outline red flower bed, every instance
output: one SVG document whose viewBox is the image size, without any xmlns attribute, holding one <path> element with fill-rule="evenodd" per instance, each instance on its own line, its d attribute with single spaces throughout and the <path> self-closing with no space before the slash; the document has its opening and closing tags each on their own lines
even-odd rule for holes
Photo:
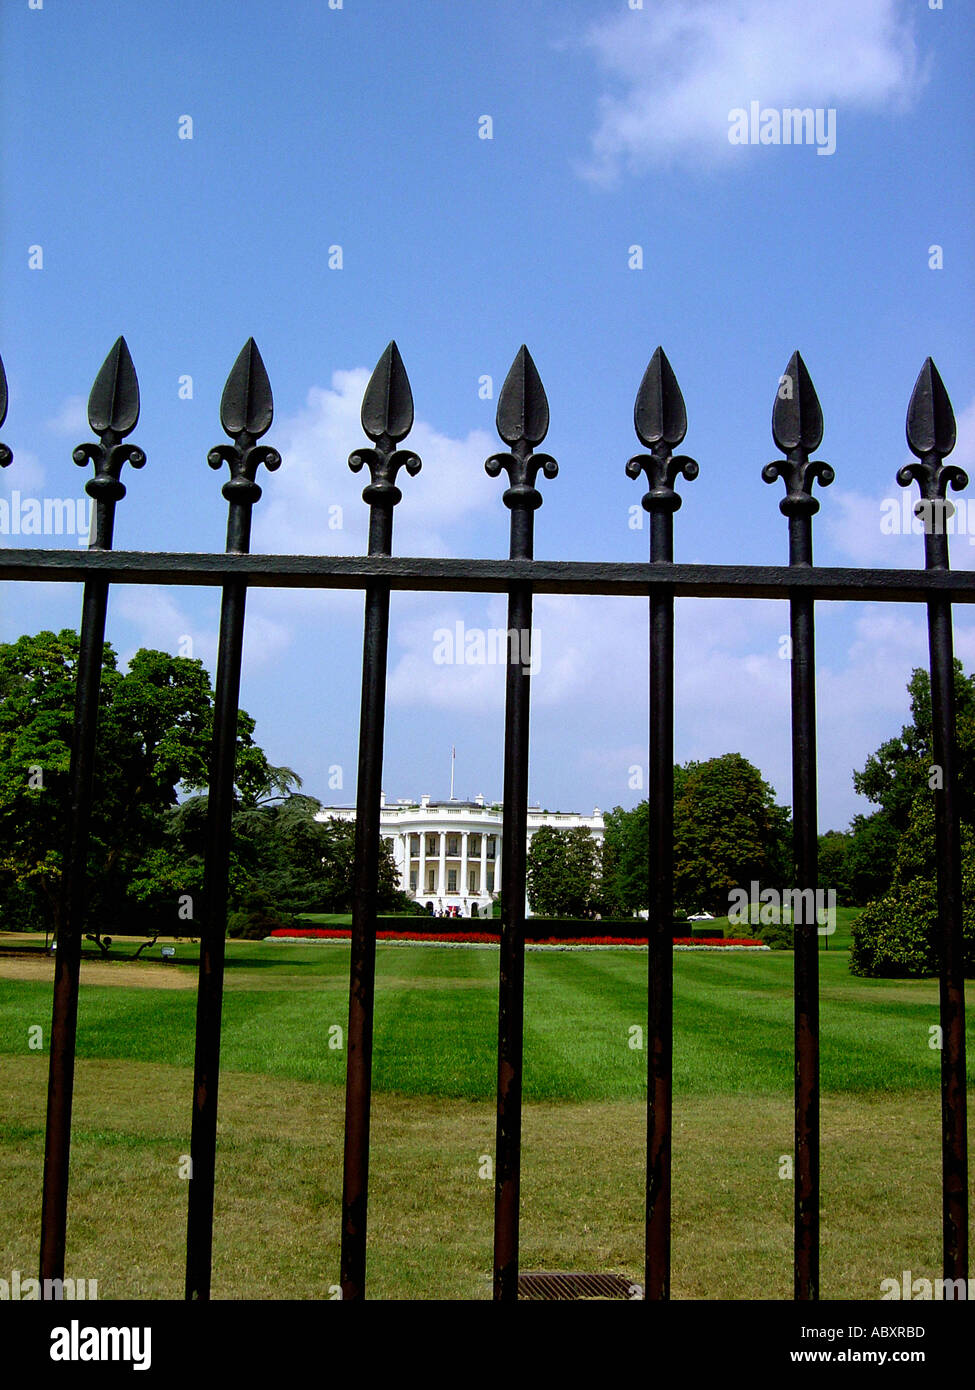
<svg viewBox="0 0 975 1390">
<path fill-rule="evenodd" d="M 438 933 L 430 931 L 383 931 L 376 932 L 378 940 L 443 941 L 464 944 L 499 944 L 500 936 L 495 933 Z M 351 931 L 347 928 L 278 928 L 271 932 L 271 937 L 334 939 L 351 939 Z M 577 945 L 624 945 L 643 944 L 632 938 L 593 936 L 567 939 L 552 937 L 528 944 Z M 676 938 L 673 945 L 702 946 L 761 946 L 763 942 L 752 939 L 704 938 Z"/>
</svg>

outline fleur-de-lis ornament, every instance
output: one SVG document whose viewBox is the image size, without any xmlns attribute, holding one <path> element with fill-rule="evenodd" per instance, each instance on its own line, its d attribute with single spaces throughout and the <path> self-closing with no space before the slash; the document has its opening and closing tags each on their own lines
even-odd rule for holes
<svg viewBox="0 0 975 1390">
<path fill-rule="evenodd" d="M 275 448 L 257 443 L 273 422 L 273 400 L 269 379 L 257 345 L 251 336 L 247 341 L 238 356 L 225 384 L 220 407 L 220 423 L 233 444 L 219 444 L 209 451 L 207 459 L 210 468 L 219 469 L 224 462 L 230 466 L 231 477 L 222 487 L 222 495 L 231 503 L 251 505 L 261 498 L 262 489 L 256 482 L 257 469 L 262 462 L 269 471 L 275 471 L 281 465 L 281 456 Z"/>
<path fill-rule="evenodd" d="M 685 439 L 687 425 L 685 404 L 674 372 L 662 348 L 658 345 L 644 373 L 634 406 L 634 424 L 637 437 L 652 452 L 633 456 L 626 464 L 626 475 L 636 480 L 642 471 L 646 473 L 649 489 L 642 499 L 642 506 L 649 512 L 675 512 L 682 506 L 682 498 L 673 489 L 678 474 L 691 482 L 699 475 L 699 465 L 693 458 L 671 452 Z"/>
<path fill-rule="evenodd" d="M 7 382 L 2 359 L 0 357 L 0 427 L 1 429 L 6 419 L 8 404 L 8 397 Z M 4 444 L 0 442 L 0 467 L 7 467 L 13 461 L 13 452 Z"/>
<path fill-rule="evenodd" d="M 823 487 L 831 484 L 835 477 L 834 469 L 824 461 L 810 461 L 809 456 L 819 447 L 823 437 L 823 415 L 816 391 L 800 353 L 796 351 L 792 356 L 785 373 L 781 378 L 772 415 L 772 431 L 775 444 L 786 456 L 786 461 L 775 460 L 764 466 L 761 476 L 767 484 L 782 478 L 786 485 L 786 496 L 779 503 L 780 511 L 787 516 L 814 515 L 821 505 L 812 494 L 813 481 L 818 479 Z"/>
<path fill-rule="evenodd" d="M 946 498 L 948 486 L 956 491 L 968 486 L 967 472 L 957 464 L 943 464 L 943 458 L 952 451 L 956 442 L 956 427 L 953 409 L 941 376 L 929 356 L 922 367 L 913 390 L 907 414 L 906 431 L 908 445 L 919 461 L 904 465 L 896 475 L 897 482 L 904 487 L 917 480 L 922 498 L 915 506 L 915 514 L 922 517 L 942 510 L 946 518 L 954 514 L 954 507 Z"/>
<path fill-rule="evenodd" d="M 498 477 L 503 469 L 508 472 L 509 484 L 501 499 L 510 509 L 533 511 L 542 505 L 543 496 L 535 486 L 539 469 L 550 480 L 558 475 L 558 464 L 550 454 L 534 452 L 535 446 L 545 438 L 549 424 L 549 409 L 546 394 L 536 367 L 527 347 L 523 344 L 516 355 L 499 395 L 496 417 L 497 432 L 511 451 L 493 454 L 485 461 L 485 469 L 489 476 Z"/>
<path fill-rule="evenodd" d="M 356 449 L 349 457 L 349 467 L 355 473 L 368 466 L 371 480 L 362 491 L 363 500 L 373 508 L 388 512 L 403 498 L 395 480 L 400 467 L 404 467 L 410 476 L 415 476 L 422 466 L 419 456 L 411 450 L 396 447 L 410 433 L 414 418 L 413 398 L 407 374 L 395 340 L 391 341 L 380 358 L 364 393 L 360 416 L 363 429 L 375 446 Z"/>
<path fill-rule="evenodd" d="M 135 469 L 143 468 L 147 456 L 137 445 L 122 442 L 134 429 L 139 420 L 140 400 L 137 375 L 124 337 L 119 337 L 104 362 L 93 385 L 88 404 L 88 421 L 100 442 L 85 442 L 74 448 L 72 458 L 79 467 L 94 463 L 96 475 L 86 483 L 85 490 L 95 501 L 93 549 L 111 547 L 115 505 L 127 492 L 120 479 L 121 468 L 126 461 Z"/>
</svg>

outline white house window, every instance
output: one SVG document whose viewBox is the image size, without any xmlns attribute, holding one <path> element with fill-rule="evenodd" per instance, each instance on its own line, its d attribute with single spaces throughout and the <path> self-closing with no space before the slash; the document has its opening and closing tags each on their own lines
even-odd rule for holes
<svg viewBox="0 0 975 1390">
<path fill-rule="evenodd" d="M 447 853 L 452 856 L 459 854 L 458 836 L 454 835 L 449 835 L 447 842 Z"/>
<path fill-rule="evenodd" d="M 411 868 L 410 873 L 410 889 L 415 891 L 417 887 L 417 870 Z"/>
<path fill-rule="evenodd" d="M 479 856 L 481 848 L 481 836 L 478 834 L 471 834 L 469 837 L 469 853 L 473 856 Z"/>
<path fill-rule="evenodd" d="M 494 884 L 495 878 L 493 869 L 487 869 L 487 878 L 486 891 L 490 893 L 494 891 Z"/>
<path fill-rule="evenodd" d="M 486 856 L 489 860 L 496 858 L 496 836 L 489 836 L 487 840 L 487 852 Z"/>
<path fill-rule="evenodd" d="M 450 893 L 455 893 L 457 890 L 457 871 L 454 867 L 447 870 L 447 877 L 448 881 L 447 890 Z"/>
<path fill-rule="evenodd" d="M 427 875 L 427 892 L 434 892 L 436 889 L 436 885 L 435 881 L 436 869 L 430 868 Z"/>
<path fill-rule="evenodd" d="M 469 892 L 475 895 L 478 891 L 478 869 L 471 869 L 469 875 Z"/>
<path fill-rule="evenodd" d="M 437 856 L 439 852 L 438 843 L 437 844 L 438 838 L 436 835 L 427 835 L 427 848 L 426 852 L 428 856 Z"/>
<path fill-rule="evenodd" d="M 419 834 L 410 834 L 410 852 L 411 856 L 418 856 L 420 851 L 420 838 Z"/>
</svg>

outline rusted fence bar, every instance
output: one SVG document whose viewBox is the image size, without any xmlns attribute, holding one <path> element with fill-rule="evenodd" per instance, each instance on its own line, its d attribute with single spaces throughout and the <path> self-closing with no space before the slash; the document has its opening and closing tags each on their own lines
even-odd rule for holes
<svg viewBox="0 0 975 1390">
<path fill-rule="evenodd" d="M 236 577 L 222 591 L 204 862 L 203 904 L 198 984 L 188 1203 L 185 1297 L 190 1300 L 209 1300 L 211 1287 L 212 1247 L 221 1016 L 240 682 L 247 585 Z M 272 472 L 281 465 L 280 455 L 270 447 L 256 444 L 273 422 L 273 403 L 269 380 L 254 340 L 250 338 L 240 353 L 225 386 L 220 409 L 221 425 L 234 444 L 217 446 L 208 454 L 208 463 L 215 469 L 227 463 L 232 475 L 221 491 L 229 503 L 226 551 L 240 555 L 249 551 L 252 508 L 263 492 L 254 477 L 261 462 Z"/>
<path fill-rule="evenodd" d="M 794 942 L 794 1143 L 795 1147 L 794 1242 L 794 1290 L 796 1299 L 813 1300 L 819 1297 L 820 1101 L 819 1090 L 819 980 L 817 902 L 818 878 L 818 843 L 816 775 L 815 650 L 813 598 L 805 593 L 790 598 L 793 831 L 794 887 L 800 891 L 802 908 L 793 914 Z M 773 439 L 787 459 L 767 464 L 762 477 L 770 484 L 783 477 L 788 493 L 778 506 L 789 522 L 789 564 L 806 570 L 812 567 L 812 518 L 821 505 L 811 492 L 814 479 L 827 486 L 835 476 L 830 464 L 809 459 L 823 439 L 823 417 L 816 393 L 800 353 L 795 352 L 780 382 L 772 417 Z"/>
<path fill-rule="evenodd" d="M 388 584 L 373 580 L 366 588 L 364 626 L 353 883 L 349 1015 L 347 1035 L 347 1069 L 340 1280 L 343 1300 L 359 1300 L 365 1297 L 368 1180 L 375 967 L 377 886 L 380 845 L 380 816 L 390 591 Z M 411 431 L 414 415 L 410 385 L 396 343 L 389 344 L 369 381 L 361 409 L 362 427 L 376 447 L 359 449 L 349 457 L 354 472 L 368 465 L 371 479 L 361 494 L 370 507 L 369 556 L 390 556 L 394 507 L 403 497 L 394 480 L 401 465 L 412 477 L 422 466 L 417 454 L 396 447 Z"/>
<path fill-rule="evenodd" d="M 931 687 L 933 764 L 930 775 L 934 793 L 938 897 L 938 935 L 941 1043 L 943 1264 L 945 1280 L 968 1279 L 968 1193 L 967 1120 L 961 862 L 955 721 L 955 680 L 950 600 L 939 596 L 927 602 Z M 942 463 L 957 442 L 954 414 L 942 380 L 932 360 L 928 357 L 915 384 L 907 416 L 907 443 L 919 461 L 900 469 L 896 478 L 903 487 L 917 480 L 922 495 L 914 510 L 924 523 L 925 564 L 927 572 L 949 570 L 947 520 L 954 510 L 945 497 L 949 485 L 956 491 L 969 485 L 964 469 Z"/>
<path fill-rule="evenodd" d="M 64 1279 L 70 1146 L 81 949 L 87 898 L 87 863 L 93 791 L 98 712 L 109 580 L 95 575 L 85 582 L 83 601 L 70 767 L 67 841 L 60 888 L 61 918 L 57 939 L 50 1051 L 41 1230 L 40 1269 L 41 1289 L 50 1297 L 51 1281 Z M 95 464 L 95 476 L 86 483 L 86 491 L 94 500 L 91 548 L 104 551 L 112 548 L 116 504 L 127 492 L 119 477 L 124 462 L 140 469 L 146 460 L 141 448 L 122 442 L 139 421 L 139 388 L 136 374 L 125 340 L 119 337 L 98 373 L 88 403 L 88 422 L 101 442 L 80 444 L 72 454 L 77 465 Z"/>
<path fill-rule="evenodd" d="M 649 853 L 648 1054 L 645 1264 L 644 1299 L 658 1301 L 670 1298 L 671 1218 L 673 1000 L 673 890 L 674 600 L 672 589 L 651 594 L 649 614 L 649 740 L 648 744 L 650 828 Z M 687 427 L 685 406 L 675 375 L 660 346 L 650 360 L 636 398 L 634 416 L 635 433 L 650 453 L 633 456 L 626 465 L 626 475 L 636 479 L 644 471 L 650 486 L 641 503 L 650 514 L 650 567 L 673 564 L 673 518 L 683 501 L 672 487 L 679 473 L 691 482 L 699 475 L 698 463 L 687 456 L 673 456 L 672 450 L 683 441 Z"/>
<path fill-rule="evenodd" d="M 509 588 L 508 611 L 503 796 L 496 1151 L 495 1160 L 494 1299 L 505 1302 L 518 1300 L 518 1269 L 524 1004 L 524 950 L 530 700 L 532 589 L 530 581 L 520 581 Z M 522 345 L 509 371 L 498 400 L 496 430 L 511 451 L 492 455 L 484 464 L 489 475 L 496 478 L 504 468 L 510 481 L 502 500 L 510 510 L 510 558 L 530 561 L 533 556 L 534 511 L 542 504 L 542 495 L 534 485 L 540 468 L 549 479 L 557 476 L 558 466 L 550 455 L 533 453 L 548 431 L 549 409 L 542 383 L 527 348 Z"/>
</svg>

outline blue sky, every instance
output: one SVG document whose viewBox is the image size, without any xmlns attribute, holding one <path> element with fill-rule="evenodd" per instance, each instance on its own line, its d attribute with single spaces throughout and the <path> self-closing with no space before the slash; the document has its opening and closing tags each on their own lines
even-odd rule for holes
<svg viewBox="0 0 975 1390">
<path fill-rule="evenodd" d="M 925 356 L 935 357 L 959 417 L 958 463 L 975 466 L 972 56 L 975 22 L 970 6 L 921 0 L 645 0 L 378 0 L 169 3 L 163 0 L 0 0 L 0 344 L 11 391 L 4 437 L 16 460 L 0 477 L 0 500 L 82 497 L 71 448 L 90 436 L 83 408 L 96 371 L 118 334 L 125 334 L 140 377 L 143 416 L 133 437 L 149 456 L 117 509 L 116 548 L 212 551 L 224 547 L 226 506 L 205 454 L 223 438 L 217 416 L 223 383 L 244 340 L 257 339 L 275 392 L 275 422 L 267 438 L 284 456 L 253 516 L 255 552 L 362 554 L 368 513 L 346 457 L 364 439 L 358 417 L 363 386 L 388 340 L 396 338 L 412 382 L 422 473 L 404 481 L 393 534 L 397 555 L 504 556 L 509 516 L 482 463 L 495 449 L 496 395 L 519 344 L 527 342 L 548 392 L 552 423 L 545 445 L 561 466 L 535 519 L 538 558 L 645 559 L 649 532 L 631 525 L 644 486 L 627 478 L 634 396 L 651 351 L 662 343 L 683 387 L 689 423 L 684 449 L 701 463 L 675 524 L 678 560 L 784 564 L 788 529 L 760 468 L 775 455 L 768 425 L 779 376 L 798 346 L 816 383 L 827 423 L 820 455 L 837 471 L 814 524 L 817 563 L 921 567 L 923 538 L 882 532 L 883 500 L 897 496 L 908 398 Z M 645 601 L 565 597 L 536 600 L 541 659 L 534 681 L 530 799 L 551 810 L 634 805 L 645 790 L 647 627 Z M 293 766 L 326 805 L 355 798 L 362 595 L 257 591 L 250 595 L 241 698 L 272 761 Z M 437 629 L 504 627 L 501 596 L 393 595 L 385 765 L 386 797 L 448 794 L 451 745 L 456 745 L 456 794 L 501 796 L 503 669 L 434 662 Z M 788 664 L 778 653 L 789 620 L 783 603 L 680 601 L 677 622 L 678 759 L 741 751 L 790 799 Z M 817 607 L 821 828 L 842 827 L 861 809 L 850 773 L 907 719 L 906 680 L 928 658 L 923 609 L 850 603 Z M 141 646 L 192 652 L 214 670 L 218 592 L 115 587 L 107 635 L 124 659 Z M 0 639 L 80 621 L 76 585 L 3 585 Z M 731 143 L 731 111 L 811 108 L 833 123 L 836 144 Z M 975 669 L 975 622 L 956 609 L 956 652 Z M 0 545 L 78 545 L 75 537 L 4 535 Z M 966 534 L 953 539 L 952 564 L 971 569 L 975 550 Z"/>
</svg>

